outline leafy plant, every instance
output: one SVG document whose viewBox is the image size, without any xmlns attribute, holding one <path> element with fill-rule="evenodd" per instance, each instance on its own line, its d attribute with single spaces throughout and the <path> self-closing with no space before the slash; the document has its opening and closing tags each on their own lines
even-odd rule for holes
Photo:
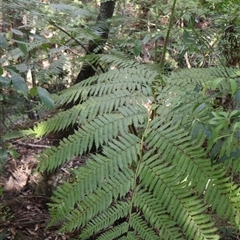
<svg viewBox="0 0 240 240">
<path fill-rule="evenodd" d="M 60 222 L 60 231 L 65 232 L 79 230 L 79 239 L 169 239 L 220 239 L 223 228 L 217 221 L 228 221 L 228 229 L 239 231 L 240 221 L 240 199 L 239 186 L 236 177 L 239 173 L 239 99 L 240 83 L 238 70 L 224 67 L 214 67 L 202 69 L 182 69 L 165 76 L 162 71 L 167 45 L 165 41 L 161 65 L 142 64 L 118 51 L 120 48 L 107 49 L 106 54 L 90 54 L 79 59 L 100 66 L 106 66 L 107 72 L 96 71 L 96 75 L 70 87 L 54 97 L 56 108 L 62 110 L 48 119 L 39 123 L 25 132 L 39 137 L 72 128 L 74 133 L 61 141 L 59 146 L 43 151 L 38 157 L 39 163 L 37 170 L 50 173 L 59 169 L 74 157 L 89 154 L 86 162 L 77 169 L 72 171 L 69 179 L 55 189 L 49 209 L 52 218 L 49 226 Z M 72 45 L 76 44 L 76 39 L 94 40 L 96 36 L 87 28 L 76 31 L 72 22 L 56 37 L 59 41 L 66 31 L 74 33 L 70 41 Z M 41 5 L 42 12 L 50 13 L 53 26 L 57 27 L 61 14 L 72 19 L 66 13 L 74 8 L 56 4 L 47 9 Z M 144 43 L 150 41 L 143 37 L 144 41 L 136 40 L 131 51 L 138 57 Z M 231 107 L 226 108 L 218 99 L 230 95 Z M 35 46 L 44 48 L 47 41 L 43 43 L 37 41 Z M 44 74 L 52 73 L 50 67 Z M 70 108 L 66 107 L 71 103 L 76 104 Z M 169 27 L 170 32 L 173 19 L 171 19 Z M 160 39 L 155 33 L 154 40 Z M 55 10 L 64 10 L 64 14 Z M 109 43 L 114 43 L 114 39 L 110 39 Z M 97 152 L 91 152 L 94 147 Z M 4 140 L 12 137 L 5 136 Z"/>
<path fill-rule="evenodd" d="M 65 91 L 56 101 L 56 107 L 81 98 L 81 103 L 66 111 L 60 113 L 44 122 L 39 123 L 33 130 L 39 137 L 51 132 L 62 130 L 72 125 L 78 126 L 74 134 L 63 140 L 58 147 L 54 147 L 43 152 L 39 158 L 38 170 L 49 172 L 59 168 L 73 157 L 88 153 L 93 145 L 101 152 L 91 155 L 84 165 L 80 167 L 72 173 L 71 181 L 65 183 L 56 189 L 49 205 L 52 218 L 50 225 L 62 221 L 61 231 L 66 232 L 81 228 L 79 239 L 88 239 L 93 236 L 97 239 L 218 239 L 217 226 L 212 219 L 212 211 L 216 214 L 216 218 L 224 218 L 229 221 L 238 229 L 239 223 L 239 189 L 236 183 L 229 178 L 228 169 L 233 168 L 235 173 L 239 173 L 239 166 L 236 155 L 231 155 L 226 165 L 212 165 L 205 144 L 208 139 L 207 131 L 214 135 L 213 129 L 207 129 L 208 124 L 213 124 L 211 112 L 214 108 L 214 101 L 201 90 L 204 85 L 213 79 L 236 73 L 234 69 L 217 68 L 184 70 L 174 73 L 168 77 L 159 75 L 158 72 L 129 60 L 123 59 L 112 54 L 99 57 L 113 67 L 108 72 L 88 79 Z M 234 144 L 228 145 L 227 153 L 235 151 L 235 146 L 239 146 L 237 139 L 231 138 Z M 235 128 L 227 130 L 234 135 L 239 129 Z M 237 110 L 233 110 L 230 116 L 237 116 Z"/>
<path fill-rule="evenodd" d="M 22 63 L 18 64 L 8 56 L 11 47 L 5 36 L 2 33 L 0 36 L 0 50 L 4 53 L 0 60 L 0 74 L 1 72 L 0 81 L 0 103 L 1 121 L 0 125 L 1 129 L 1 136 L 0 140 L 1 144 L 0 149 L 0 172 L 2 171 L 2 167 L 6 162 L 9 155 L 17 159 L 18 155 L 12 144 L 7 142 L 2 138 L 4 134 L 9 131 L 9 129 L 16 127 L 16 123 L 21 119 L 26 116 L 32 119 L 35 117 L 33 112 L 31 112 L 31 108 L 32 108 L 30 99 L 38 97 L 42 103 L 46 105 L 49 109 L 53 107 L 53 101 L 48 92 L 48 91 L 38 86 L 33 86 L 29 91 L 28 84 L 25 79 L 25 75 L 28 70 L 27 64 Z M 21 52 L 21 48 L 19 44 L 17 49 L 16 47 L 15 50 Z M 12 64 L 5 64 L 9 61 Z"/>
</svg>

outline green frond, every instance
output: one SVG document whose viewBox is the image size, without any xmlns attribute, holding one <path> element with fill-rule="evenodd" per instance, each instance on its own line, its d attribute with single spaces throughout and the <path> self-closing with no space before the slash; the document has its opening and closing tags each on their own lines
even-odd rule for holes
<svg viewBox="0 0 240 240">
<path fill-rule="evenodd" d="M 90 96 L 95 97 L 101 97 L 110 94 L 116 94 L 116 91 L 122 91 L 120 90 L 126 91 L 135 92 L 137 89 L 140 93 L 143 89 L 147 98 L 146 92 L 151 97 L 152 90 L 150 86 L 151 82 L 155 79 L 156 75 L 155 71 L 148 71 L 144 68 L 140 66 L 134 68 L 118 69 L 111 70 L 106 73 L 96 76 L 90 78 L 77 84 L 63 92 L 56 101 L 56 106 L 63 105 L 73 101 L 74 102 L 80 99 L 84 101 L 90 97 Z"/>
<path fill-rule="evenodd" d="M 194 196 L 191 190 L 191 186 L 188 186 L 186 181 L 182 181 L 182 174 L 173 167 L 169 167 L 167 163 L 158 155 L 151 156 L 150 158 L 148 153 L 143 156 L 143 161 L 140 167 L 140 172 L 139 177 L 141 181 L 141 186 L 148 189 L 153 192 L 153 195 L 163 207 L 163 208 L 167 210 L 174 221 L 178 222 L 178 225 L 182 227 L 182 231 L 186 234 L 188 239 L 219 239 L 216 234 L 216 229 L 211 219 L 210 215 L 205 214 L 206 206 L 202 205 L 202 200 L 198 196 Z"/>
<path fill-rule="evenodd" d="M 73 102 L 80 103 L 66 111 L 62 112 L 35 127 L 34 132 L 40 136 L 51 132 L 62 130 L 74 125 L 79 127 L 74 134 L 60 142 L 59 146 L 43 151 L 40 155 L 38 169 L 42 171 L 51 171 L 57 168 L 74 157 L 84 154 L 90 151 L 92 147 L 101 148 L 101 153 L 91 155 L 86 163 L 73 172 L 71 182 L 65 182 L 55 190 L 50 204 L 51 224 L 59 222 L 64 223 L 59 231 L 72 231 L 76 229 L 82 229 L 78 239 L 88 239 L 93 236 L 97 239 L 125 239 L 129 240 L 144 239 L 182 240 L 186 239 L 207 240 L 215 240 L 220 239 L 217 229 L 217 224 L 213 220 L 209 208 L 216 214 L 215 220 L 221 217 L 226 219 L 237 228 L 239 227 L 240 199 L 239 187 L 229 176 L 229 171 L 235 162 L 229 162 L 229 166 L 217 165 L 212 165 L 205 147 L 209 136 L 207 124 L 210 119 L 213 108 L 212 95 L 208 96 L 204 90 L 212 82 L 219 78 L 225 79 L 217 86 L 219 90 L 232 88 L 226 78 L 234 77 L 236 70 L 221 68 L 197 69 L 178 71 L 159 80 L 159 72 L 130 60 L 123 61 L 123 55 L 107 55 L 89 56 L 89 61 L 103 63 L 111 69 L 107 72 L 87 79 L 66 90 L 60 95 L 56 97 L 56 106 L 60 107 Z M 145 104 L 151 101 L 152 109 L 147 109 Z"/>
<path fill-rule="evenodd" d="M 72 184 L 65 182 L 56 192 L 52 199 L 56 203 L 51 205 L 51 214 L 53 217 L 53 223 L 64 219 L 69 212 L 74 209 L 74 204 L 82 199 L 84 201 L 86 195 L 91 193 L 97 189 L 105 180 L 116 175 L 122 175 L 118 172 L 128 169 L 128 166 L 137 161 L 138 157 L 138 147 L 141 141 L 136 136 L 132 135 L 126 135 L 126 134 L 117 140 L 113 140 L 109 147 L 104 147 L 103 152 L 103 156 L 99 154 L 92 156 L 92 160 L 88 160 L 85 167 L 81 167 L 75 171 L 75 180 Z M 124 187 L 129 185 L 125 185 Z"/>
<path fill-rule="evenodd" d="M 185 106 L 185 104 L 189 105 L 193 108 L 194 106 L 192 102 L 206 103 L 212 100 L 207 94 L 204 97 L 205 90 L 215 90 L 217 89 L 222 90 L 222 89 L 231 91 L 230 77 L 234 78 L 237 74 L 237 71 L 234 69 L 224 68 L 218 67 L 220 68 L 195 69 L 181 70 L 174 72 L 169 76 L 164 78 L 165 86 L 161 86 L 157 87 L 157 98 L 160 103 L 165 105 L 169 109 L 175 108 L 178 106 Z M 219 79 L 224 79 L 217 84 L 212 84 Z M 215 89 L 212 87 L 215 86 Z"/>
<path fill-rule="evenodd" d="M 115 221 L 128 215 L 129 209 L 129 202 L 122 201 L 118 201 L 117 204 L 110 207 L 103 213 L 102 213 L 95 217 L 84 227 L 79 236 L 80 239 L 84 240 L 97 233 L 101 230 L 107 229 L 109 226 L 113 225 Z"/>
<path fill-rule="evenodd" d="M 133 105 L 137 105 L 143 102 L 147 102 L 148 100 L 143 94 L 137 93 L 132 93 L 127 90 L 120 90 L 120 91 L 100 97 L 94 97 L 96 98 L 91 97 L 81 104 L 74 106 L 70 109 L 63 112 L 60 112 L 51 118 L 43 122 L 38 123 L 34 128 L 34 133 L 35 131 L 37 137 L 62 130 L 77 123 L 79 126 L 85 122 L 95 118 L 99 115 L 107 114 L 118 110 L 118 108 L 129 104 Z"/>
<path fill-rule="evenodd" d="M 236 76 L 236 72 L 237 70 L 232 68 L 218 67 L 211 67 L 203 69 L 199 68 L 194 68 L 187 70 L 185 69 L 174 72 L 169 76 L 169 79 L 172 79 L 177 86 L 181 86 L 188 85 L 188 88 L 195 88 L 194 84 L 192 87 L 192 83 L 201 85 L 209 81 L 213 81 L 216 78 L 227 78 L 231 77 Z"/>
<path fill-rule="evenodd" d="M 100 60 L 105 63 L 107 63 L 117 68 L 124 68 L 135 67 L 139 67 L 137 62 L 133 60 L 129 60 L 129 58 L 125 57 L 127 56 L 117 52 L 113 52 L 113 54 L 104 54 L 100 55 Z"/>
<path fill-rule="evenodd" d="M 66 57 L 62 55 L 60 58 L 52 62 L 48 68 L 40 71 L 37 73 L 39 76 L 40 79 L 42 76 L 43 80 L 46 76 L 44 75 L 57 75 L 61 73 L 63 68 L 66 63 Z"/>
<path fill-rule="evenodd" d="M 59 133 L 67 138 L 61 139 L 59 145 L 43 150 L 37 157 L 38 162 L 37 170 L 45 173 L 44 177 L 57 173 L 77 158 L 82 158 L 77 169 L 70 169 L 69 179 L 62 183 L 57 181 L 48 207 L 51 218 L 48 227 L 59 226 L 58 232 L 74 232 L 80 240 L 96 239 L 104 240 L 217 240 L 229 237 L 222 235 L 222 229 L 236 231 L 236 238 L 240 228 L 240 190 L 239 185 L 240 161 L 240 122 L 240 71 L 236 68 L 219 67 L 197 68 L 175 70 L 165 75 L 163 67 L 156 63 L 139 63 L 135 49 L 146 53 L 147 47 L 151 51 L 153 38 L 147 32 L 144 37 L 140 32 L 137 40 L 120 36 L 117 27 L 109 32 L 109 38 L 101 39 L 107 24 L 123 25 L 129 21 L 125 16 L 117 16 L 99 24 L 96 8 L 90 5 L 91 10 L 87 10 L 81 0 L 65 4 L 46 4 L 42 1 L 12 0 L 3 2 L 4 17 L 9 12 L 18 14 L 18 9 L 27 16 L 24 25 L 31 29 L 37 29 L 36 34 L 29 34 L 17 27 L 2 37 L 4 55 L 1 70 L 8 78 L 3 77 L 3 94 L 5 90 L 5 82 L 9 81 L 9 94 L 12 87 L 16 93 L 20 91 L 28 97 L 27 84 L 24 84 L 25 91 L 15 87 L 18 77 L 27 75 L 28 64 L 32 65 L 33 81 L 42 86 L 63 85 L 81 70 L 91 69 L 89 79 L 83 70 L 78 76 L 86 75 L 86 79 L 77 79 L 78 83 L 54 95 L 49 99 L 48 94 L 40 94 L 35 98 L 50 106 L 43 99 L 54 100 L 55 112 L 38 105 L 45 118 L 31 129 L 11 132 L 0 137 L 0 141 L 4 143 L 3 153 L 12 155 L 7 141 L 25 136 L 46 137 Z M 29 97 L 38 93 L 36 86 L 29 91 Z M 49 59 L 49 66 L 43 67 L 40 62 Z M 42 37 L 38 34 L 46 35 L 49 31 L 53 37 Z M 124 3 L 119 1 L 118 7 L 123 8 Z M 5 96 L 1 97 L 1 103 L 5 104 Z M 90 46 L 90 52 L 83 46 Z M 43 17 L 45 21 L 37 21 Z M 17 66 L 17 62 L 25 63 Z M 114 35 L 118 36 L 117 42 Z"/>
<path fill-rule="evenodd" d="M 33 130 L 34 134 L 35 132 L 37 137 L 41 137 L 48 134 L 52 132 L 56 132 L 67 128 L 69 126 L 73 125 L 77 122 L 79 121 L 79 115 L 82 110 L 83 109 L 81 105 L 78 105 L 66 111 L 57 113 L 57 114 L 53 116 L 53 117 L 41 122 L 34 126 Z M 66 115 L 68 116 L 66 119 Z"/>
<path fill-rule="evenodd" d="M 174 72 L 169 76 L 164 78 L 165 86 L 161 86 L 156 88 L 157 94 L 156 98 L 159 103 L 157 112 L 162 113 L 162 111 L 167 114 L 170 114 L 173 110 L 175 113 L 175 118 L 177 111 L 182 117 L 188 114 L 203 114 L 203 112 L 207 113 L 211 112 L 211 106 L 213 103 L 212 96 L 205 93 L 208 90 L 217 90 L 231 91 L 231 85 L 229 79 L 236 77 L 237 73 L 236 69 L 232 69 L 221 67 L 216 68 L 198 69 L 181 70 Z M 224 79 L 217 84 L 215 89 L 213 89 L 214 81 L 219 79 Z"/>
<path fill-rule="evenodd" d="M 219 170 L 220 174 L 217 176 L 213 176 L 212 180 L 209 180 L 204 197 L 206 201 L 210 204 L 213 210 L 216 210 L 219 217 L 223 217 L 224 216 L 237 225 L 240 223 L 240 190 L 238 185 L 237 184 L 233 184 L 228 177 L 224 177 L 224 175 L 226 176 L 226 172 L 222 170 Z"/>
<path fill-rule="evenodd" d="M 201 193 L 205 188 L 207 181 L 211 178 L 212 170 L 211 164 L 209 160 L 210 159 L 206 159 L 206 154 L 203 149 L 199 148 L 199 146 L 191 142 L 191 137 L 189 133 L 185 129 L 178 126 L 179 125 L 174 125 L 169 122 L 166 124 L 161 124 L 160 121 L 165 121 L 157 117 L 151 122 L 151 126 L 152 130 L 148 135 L 146 139 L 147 142 L 151 148 L 157 149 L 162 153 L 161 158 L 176 166 L 180 174 L 188 173 L 188 178 L 190 179 L 191 183 L 195 183 L 197 188 Z M 207 168 L 209 172 L 206 176 Z M 159 127 L 159 122 L 161 125 Z"/>
<path fill-rule="evenodd" d="M 114 138 L 121 134 L 125 134 L 128 130 L 129 126 L 133 123 L 141 122 L 142 125 L 144 119 L 147 114 L 146 110 L 143 106 L 141 107 L 138 108 L 130 107 L 129 108 L 123 107 L 120 109 L 124 115 L 118 114 L 107 114 L 99 116 L 92 121 L 88 122 L 80 127 L 78 131 L 75 131 L 75 134 L 69 136 L 68 139 L 61 140 L 59 147 L 53 147 L 42 152 L 38 158 L 40 162 L 38 168 L 41 171 L 50 171 L 56 168 L 61 165 L 66 161 L 70 160 L 72 157 L 80 155 L 86 152 L 92 148 L 93 144 L 95 144 L 96 148 L 104 144 L 108 143 L 109 140 Z"/>
<path fill-rule="evenodd" d="M 234 216 L 239 215 L 239 208 L 240 204 L 239 199 L 239 191 L 236 187 L 231 185 L 228 178 L 222 178 L 226 175 L 226 171 L 218 166 L 211 166 L 210 160 L 206 158 L 206 153 L 198 145 L 194 145 L 191 140 L 186 131 L 176 126 L 168 127 L 170 124 L 159 127 L 153 125 L 153 132 L 148 134 L 147 142 L 149 142 L 149 147 L 156 148 L 161 152 L 161 158 L 176 166 L 178 172 L 183 174 L 187 172 L 186 180 L 194 186 L 200 195 L 206 190 L 205 198 L 208 203 L 212 204 L 212 208 L 218 212 L 220 216 L 224 214 L 228 218 L 234 222 Z M 236 205 L 230 201 L 234 196 L 234 202 L 237 201 Z M 155 137 L 158 136 L 158 139 Z M 152 124 L 154 124 L 153 120 Z"/>
<path fill-rule="evenodd" d="M 109 229 L 106 233 L 104 233 L 99 237 L 96 239 L 100 240 L 104 240 L 115 239 L 128 231 L 129 225 L 128 227 L 128 223 L 124 222 L 119 225 Z"/>
<path fill-rule="evenodd" d="M 88 194 L 88 198 L 82 198 L 81 201 L 76 202 L 76 208 L 68 213 L 65 212 L 65 220 L 67 220 L 63 225 L 59 231 L 71 231 L 77 228 L 85 226 L 89 221 L 97 215 L 107 210 L 111 205 L 113 201 L 117 201 L 117 199 L 122 197 L 126 195 L 130 190 L 133 183 L 133 173 L 130 169 L 124 168 L 124 174 L 120 172 L 115 173 L 115 175 L 105 179 L 104 181 L 98 183 L 99 187 L 92 193 Z M 58 212 L 62 211 L 62 209 L 58 209 Z M 81 218 L 78 217 L 81 216 Z"/>
<path fill-rule="evenodd" d="M 28 52 L 32 50 L 36 49 L 40 47 L 44 44 L 47 44 L 51 42 L 47 39 L 43 38 L 39 39 L 33 39 L 35 40 L 26 44 Z"/>
<path fill-rule="evenodd" d="M 127 236 L 124 236 L 118 239 L 125 240 L 140 240 L 141 239 L 140 236 L 136 235 L 135 232 L 134 232 L 130 230 L 128 230 Z"/>
<path fill-rule="evenodd" d="M 184 240 L 183 234 L 181 229 L 177 224 L 170 216 L 167 212 L 159 202 L 154 196 L 154 195 L 149 192 L 148 189 L 144 189 L 138 188 L 140 189 L 136 189 L 136 191 L 134 199 L 134 205 L 140 209 L 144 215 L 145 218 L 154 229 L 158 229 L 159 231 L 159 236 L 161 236 L 161 239 L 169 239 Z"/>
<path fill-rule="evenodd" d="M 131 215 L 129 223 L 130 227 L 132 227 L 142 239 L 151 240 L 158 240 L 159 238 L 158 234 L 152 229 L 148 227 L 148 222 L 145 222 L 140 216 L 135 213 Z"/>
</svg>

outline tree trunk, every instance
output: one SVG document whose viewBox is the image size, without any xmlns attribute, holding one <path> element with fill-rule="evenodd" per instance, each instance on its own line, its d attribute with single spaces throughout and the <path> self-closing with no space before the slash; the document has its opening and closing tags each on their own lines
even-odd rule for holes
<svg viewBox="0 0 240 240">
<path fill-rule="evenodd" d="M 115 1 L 103 1 L 105 0 L 101 1 L 101 2 L 99 14 L 96 21 L 96 29 L 99 30 L 100 34 L 100 40 L 96 41 L 90 41 L 87 50 L 86 54 L 99 54 L 103 52 L 103 47 L 105 44 L 108 38 L 109 30 L 110 25 L 108 21 L 113 15 L 114 10 L 115 6 Z M 84 62 L 81 70 L 77 77 L 77 78 L 74 84 L 78 83 L 90 77 L 94 76 L 98 67 L 98 63 L 92 65 L 86 62 Z M 75 130 L 76 126 L 71 126 L 66 129 L 57 133 L 57 136 L 54 137 L 60 140 L 61 139 L 66 138 L 70 135 L 74 133 L 74 128 Z M 75 105 L 79 103 L 79 101 L 74 101 L 76 102 L 71 102 L 67 104 L 64 108 L 66 110 L 71 108 Z M 59 141 L 55 141 L 54 145 L 58 145 Z"/>
<path fill-rule="evenodd" d="M 109 29 L 110 26 L 108 21 L 111 17 L 112 18 L 115 6 L 115 1 L 110 0 L 112 1 L 101 1 L 100 10 L 97 18 L 96 25 L 96 30 L 99 31 L 100 35 L 100 40 L 98 41 L 90 41 L 89 44 L 86 55 L 87 54 L 91 54 L 96 53 L 94 54 L 99 54 L 103 52 L 103 47 L 107 40 L 108 39 Z M 75 84 L 95 75 L 97 67 L 98 67 L 97 64 L 90 65 L 89 63 L 84 63 L 82 68 L 76 79 Z"/>
</svg>

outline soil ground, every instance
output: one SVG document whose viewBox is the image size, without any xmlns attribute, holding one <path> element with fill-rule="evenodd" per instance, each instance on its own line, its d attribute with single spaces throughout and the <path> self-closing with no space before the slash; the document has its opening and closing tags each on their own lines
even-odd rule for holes
<svg viewBox="0 0 240 240">
<path fill-rule="evenodd" d="M 62 167 L 58 179 L 52 178 L 47 179 L 40 174 L 34 171 L 38 161 L 37 161 L 36 156 L 45 148 L 51 146 L 49 139 L 42 139 L 37 142 L 28 139 L 27 141 L 19 140 L 12 143 L 19 154 L 18 159 L 9 158 L 7 163 L 4 167 L 0 181 L 2 188 L 2 192 L 0 204 L 0 240 L 10 239 L 19 240 L 61 240 L 74 239 L 74 234 L 57 233 L 57 230 L 62 226 L 55 226 L 48 228 L 46 228 L 50 220 L 50 217 L 48 213 L 47 203 L 51 202 L 50 195 L 56 184 L 61 183 L 62 179 L 69 176 L 70 172 L 66 169 L 72 169 L 83 163 L 84 159 L 74 159 L 66 166 Z"/>
</svg>

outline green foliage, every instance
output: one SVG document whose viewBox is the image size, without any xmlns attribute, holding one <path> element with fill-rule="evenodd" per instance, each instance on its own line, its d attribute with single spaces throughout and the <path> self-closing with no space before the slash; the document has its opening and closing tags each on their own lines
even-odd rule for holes
<svg viewBox="0 0 240 240">
<path fill-rule="evenodd" d="M 156 20 L 154 30 L 148 25 L 149 29 L 131 35 L 115 24 L 105 54 L 83 56 L 72 55 L 79 45 L 83 46 L 90 40 L 98 40 L 98 36 L 92 30 L 94 11 L 78 8 L 78 3 L 46 5 L 38 2 L 22 0 L 16 3 L 12 0 L 8 6 L 17 6 L 22 12 L 26 10 L 22 4 L 34 6 L 38 11 L 33 13 L 36 19 L 44 18 L 37 26 L 35 19 L 31 24 L 31 28 L 46 29 L 53 35 L 50 39 L 42 36 L 47 32 L 26 33 L 18 29 L 13 29 L 12 33 L 18 36 L 28 36 L 32 38 L 16 39 L 10 34 L 0 38 L 2 49 L 10 48 L 2 62 L 10 61 L 11 65 L 0 69 L 13 73 L 11 77 L 1 77 L 0 82 L 12 87 L 25 96 L 30 93 L 33 97 L 39 94 L 45 105 L 53 107 L 53 102 L 47 92 L 42 88 L 34 86 L 28 91 L 21 76 L 32 63 L 37 66 L 34 73 L 39 83 L 45 84 L 57 79 L 62 70 L 79 71 L 80 62 L 97 63 L 96 75 L 66 89 L 54 97 L 54 107 L 61 111 L 30 129 L 19 133 L 7 134 L 3 139 L 7 140 L 23 134 L 33 134 L 37 137 L 46 136 L 53 132 L 61 132 L 73 128 L 75 132 L 61 141 L 59 146 L 44 150 L 38 157 L 39 162 L 37 170 L 49 173 L 58 169 L 74 157 L 89 154 L 86 162 L 71 172 L 71 177 L 55 190 L 49 208 L 52 219 L 49 225 L 61 223 L 60 231 L 65 232 L 80 230 L 79 239 L 156 239 L 220 239 L 223 226 L 219 226 L 218 220 L 227 221 L 230 229 L 240 230 L 240 197 L 238 177 L 240 169 L 239 164 L 240 145 L 239 138 L 240 131 L 239 121 L 240 89 L 239 70 L 223 67 L 215 67 L 177 70 L 168 75 L 163 75 L 162 66 L 156 65 L 138 63 L 132 56 L 139 57 L 144 45 L 154 43 L 154 61 L 164 60 L 165 49 L 170 56 L 170 60 L 180 58 L 178 65 L 184 66 L 191 61 L 189 68 L 220 64 L 220 59 L 211 60 L 218 50 L 216 46 L 220 38 L 220 31 L 216 33 L 210 28 L 203 32 L 201 28 L 196 30 L 195 15 L 209 13 L 209 9 L 201 12 L 198 1 L 189 3 L 191 11 L 181 10 L 180 1 L 176 6 L 174 24 L 180 19 L 187 25 L 173 30 L 170 23 L 167 33 L 167 25 L 160 23 Z M 151 9 L 155 19 L 159 19 L 159 15 L 168 16 L 171 9 L 167 3 L 161 7 L 156 3 Z M 164 52 L 159 51 L 158 42 L 169 33 L 171 44 L 168 48 L 166 43 Z M 49 66 L 43 68 L 39 62 L 49 59 Z M 8 43 L 7 37 L 16 43 L 15 47 Z M 14 62 L 24 58 L 26 63 Z M 103 67 L 108 70 L 104 73 L 99 66 Z M 64 108 L 73 103 L 73 108 Z M 121 53 L 122 47 L 128 55 Z M 186 64 L 182 61 L 181 57 L 185 57 Z M 94 147 L 97 153 L 90 152 Z M 127 36 L 123 41 L 121 35 Z M 62 23 L 63 16 L 66 22 Z M 25 11 L 31 16 L 30 11 Z M 189 59 L 187 53 L 191 55 Z"/>
<path fill-rule="evenodd" d="M 60 231 L 66 232 L 81 228 L 79 239 L 88 239 L 92 237 L 101 239 L 219 239 L 218 225 L 212 220 L 212 212 L 218 218 L 225 219 L 238 229 L 239 225 L 240 198 L 238 185 L 230 178 L 229 170 L 233 168 L 239 174 L 238 159 L 235 153 L 239 146 L 238 138 L 234 136 L 239 133 L 238 122 L 239 110 L 228 110 L 229 114 L 224 116 L 223 123 L 231 121 L 232 128 L 227 127 L 228 135 L 216 130 L 215 125 L 221 112 L 219 107 L 215 108 L 214 93 L 207 93 L 204 87 L 216 79 L 236 75 L 237 71 L 233 69 L 217 68 L 184 70 L 176 72 L 167 77 L 159 75 L 157 71 L 129 60 L 121 67 L 122 57 L 117 62 L 117 55 L 104 55 L 99 58 L 112 62 L 111 69 L 107 72 L 88 79 L 64 91 L 56 100 L 56 105 L 63 105 L 80 98 L 82 103 L 35 126 L 34 131 L 40 137 L 50 132 L 62 130 L 73 125 L 78 125 L 75 133 L 62 141 L 59 145 L 40 153 L 38 171 L 51 171 L 60 167 L 72 157 L 88 153 L 93 145 L 101 151 L 88 157 L 85 164 L 74 170 L 70 181 L 62 184 L 56 189 L 49 205 L 52 218 L 50 225 L 59 222 L 63 223 Z M 219 155 L 222 156 L 222 152 L 230 156 L 224 165 L 211 165 L 210 151 L 216 138 L 223 134 L 226 142 L 232 141 Z M 221 81 L 213 90 L 217 92 L 224 88 L 226 92 L 233 93 L 230 81 Z M 235 80 L 239 90 L 239 80 L 237 76 Z M 217 161 L 216 153 L 213 161 Z M 164 77 L 164 85 L 161 84 Z"/>
</svg>

